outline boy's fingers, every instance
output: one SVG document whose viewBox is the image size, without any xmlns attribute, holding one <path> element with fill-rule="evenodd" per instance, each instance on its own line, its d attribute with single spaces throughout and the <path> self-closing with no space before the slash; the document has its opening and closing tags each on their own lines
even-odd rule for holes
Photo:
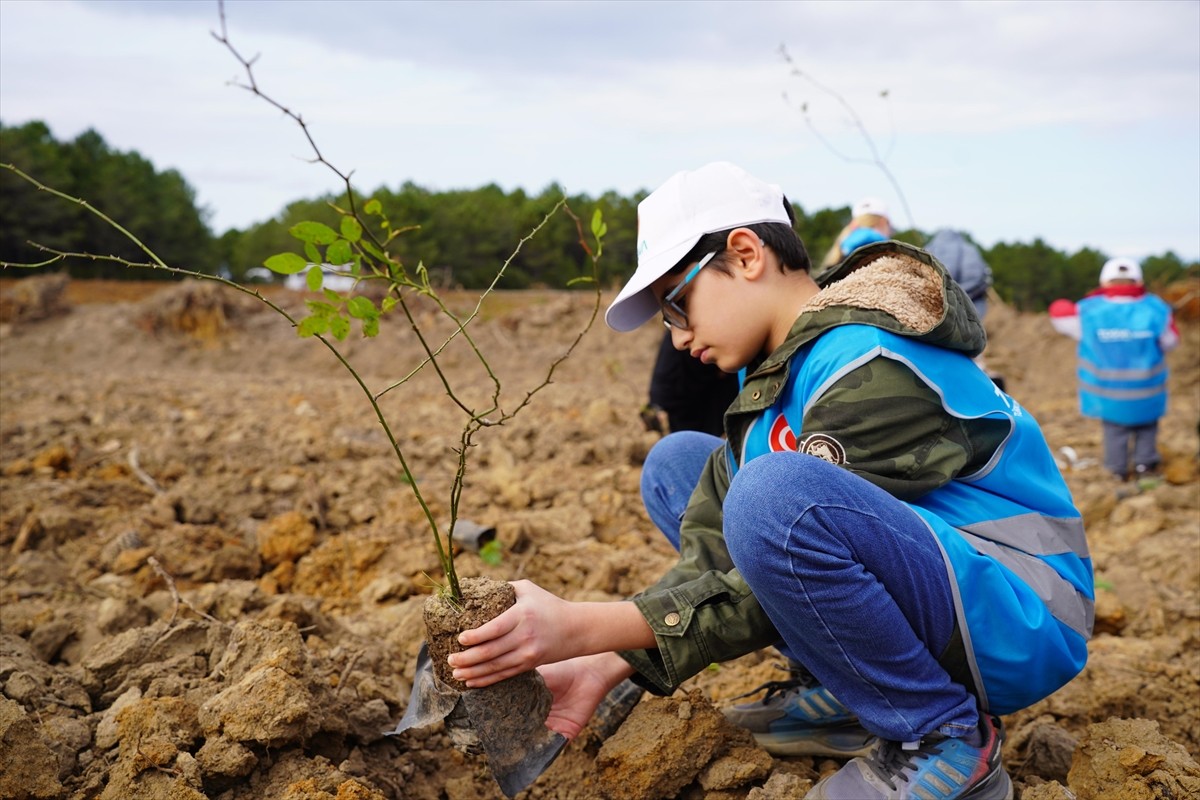
<svg viewBox="0 0 1200 800">
<path fill-rule="evenodd" d="M 469 647 L 501 637 L 510 631 L 513 626 L 507 618 L 508 614 L 502 614 L 477 628 L 462 632 L 458 638 L 459 643 L 464 646 Z"/>
<path fill-rule="evenodd" d="M 453 677 L 457 680 L 462 680 L 469 688 L 479 688 L 490 685 L 522 673 L 526 671 L 522 666 L 505 668 L 476 677 L 468 677 L 472 670 L 454 670 Z"/>
</svg>

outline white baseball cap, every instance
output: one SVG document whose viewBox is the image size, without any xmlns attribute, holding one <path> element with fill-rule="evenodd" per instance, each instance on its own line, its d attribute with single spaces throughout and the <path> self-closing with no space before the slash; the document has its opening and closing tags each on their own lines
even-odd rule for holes
<svg viewBox="0 0 1200 800">
<path fill-rule="evenodd" d="M 1102 267 L 1099 278 L 1099 283 L 1103 284 L 1116 279 L 1129 279 L 1139 284 L 1143 283 L 1143 275 L 1140 265 L 1135 261 L 1129 258 L 1117 257 L 1108 260 Z"/>
<path fill-rule="evenodd" d="M 649 287 L 678 263 L 705 234 L 766 222 L 780 222 L 791 226 L 780 186 L 764 183 L 729 162 L 714 162 L 693 171 L 679 171 L 638 204 L 638 262 L 635 272 L 606 311 L 605 320 L 609 328 L 621 332 L 634 330 L 659 312 L 659 305 Z"/>
<path fill-rule="evenodd" d="M 882 200 L 876 197 L 867 197 L 857 202 L 852 208 L 852 219 L 857 219 L 863 216 L 870 215 L 882 217 L 886 219 L 889 218 L 888 207 Z"/>
</svg>

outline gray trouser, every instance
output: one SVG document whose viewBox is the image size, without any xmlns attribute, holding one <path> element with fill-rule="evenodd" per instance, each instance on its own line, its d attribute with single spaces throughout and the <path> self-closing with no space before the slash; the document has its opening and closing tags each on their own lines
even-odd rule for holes
<svg viewBox="0 0 1200 800">
<path fill-rule="evenodd" d="M 1110 472 L 1124 479 L 1129 473 L 1130 445 L 1132 441 L 1132 460 L 1135 468 L 1151 469 L 1157 467 L 1160 461 L 1156 442 L 1158 425 L 1157 421 L 1145 425 L 1135 426 L 1128 426 L 1102 421 L 1104 445 L 1104 465 Z"/>
</svg>

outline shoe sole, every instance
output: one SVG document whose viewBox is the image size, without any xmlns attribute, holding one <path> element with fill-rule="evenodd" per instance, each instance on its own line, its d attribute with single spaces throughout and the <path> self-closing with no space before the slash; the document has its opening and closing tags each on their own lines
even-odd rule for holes
<svg viewBox="0 0 1200 800">
<path fill-rule="evenodd" d="M 961 798 L 964 800 L 1014 800 L 1014 788 L 1010 778 L 1006 771 L 1002 767 Z"/>
<path fill-rule="evenodd" d="M 800 739 L 786 733 L 775 734 L 754 732 L 754 737 L 757 743 L 771 755 L 796 756 L 825 756 L 848 759 L 859 756 L 867 756 L 875 747 L 879 739 L 862 728 L 856 726 L 841 732 L 835 729 L 823 730 L 820 739 L 812 738 Z"/>
</svg>

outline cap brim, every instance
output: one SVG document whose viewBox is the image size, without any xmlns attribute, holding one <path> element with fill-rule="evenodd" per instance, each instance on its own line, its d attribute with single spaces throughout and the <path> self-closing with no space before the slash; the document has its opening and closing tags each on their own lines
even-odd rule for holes
<svg viewBox="0 0 1200 800">
<path fill-rule="evenodd" d="M 658 279 L 669 272 L 691 249 L 701 237 L 697 236 L 695 240 L 682 242 L 655 256 L 641 262 L 633 275 L 607 309 L 605 315 L 605 322 L 612 329 L 619 332 L 629 332 L 643 325 L 659 312 L 661 306 L 649 287 Z"/>
</svg>

